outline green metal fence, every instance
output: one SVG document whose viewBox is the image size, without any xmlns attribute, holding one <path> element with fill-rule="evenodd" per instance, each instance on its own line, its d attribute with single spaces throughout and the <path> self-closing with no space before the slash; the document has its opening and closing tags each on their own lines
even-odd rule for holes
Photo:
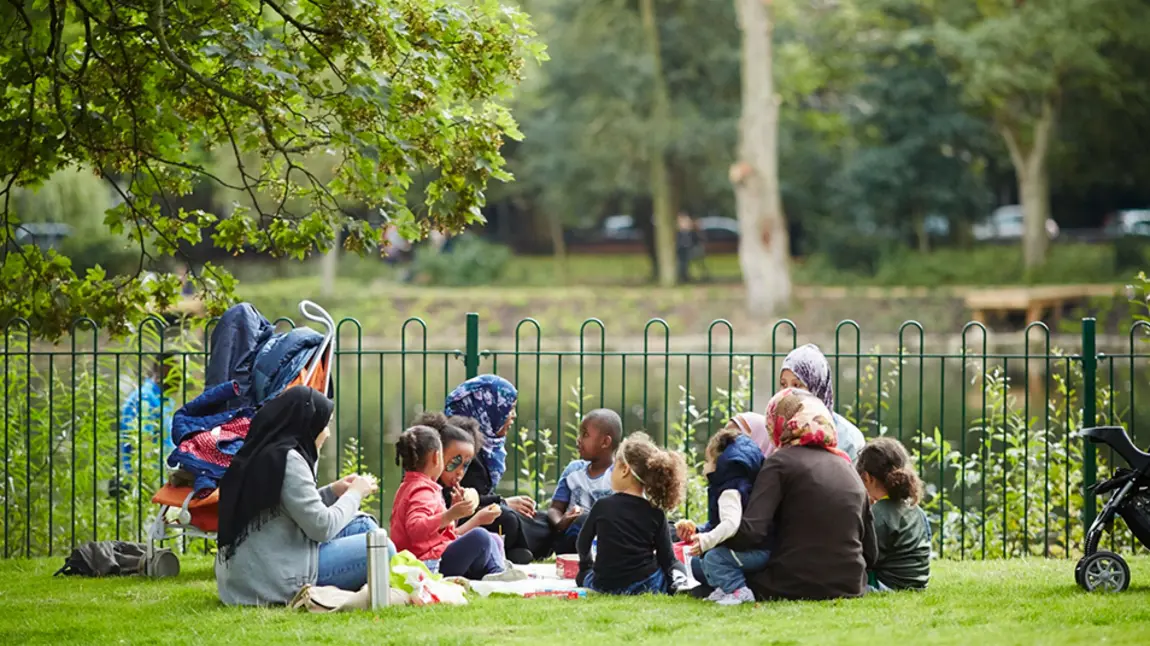
<svg viewBox="0 0 1150 646">
<path fill-rule="evenodd" d="M 942 338 L 910 320 L 881 343 L 868 343 L 859 324 L 846 320 L 819 340 L 835 372 L 836 409 L 859 426 L 868 437 L 884 434 L 898 438 L 914 453 L 927 493 L 924 506 L 932 520 L 936 555 L 946 558 L 996 558 L 1027 555 L 1066 557 L 1080 551 L 1084 520 L 1094 517 L 1096 501 L 1082 491 L 1114 465 L 1115 455 L 1086 446 L 1073 434 L 1085 426 L 1111 422 L 1125 425 L 1140 446 L 1148 421 L 1134 406 L 1147 384 L 1144 342 L 1150 327 L 1142 322 L 1125 331 L 1120 342 L 1100 336 L 1089 318 L 1063 345 L 1044 323 L 1032 323 L 1021 334 L 993 334 L 977 322 Z M 628 431 L 645 429 L 662 444 L 684 451 L 697 470 L 706 439 L 736 412 L 761 410 L 777 382 L 783 357 L 807 338 L 788 320 L 743 339 L 726 320 L 714 321 L 701 337 L 675 337 L 666 321 L 650 320 L 641 338 L 613 345 L 602 321 L 587 319 L 578 338 L 548 338 L 537 320 L 523 319 L 509 339 L 482 339 L 478 315 L 469 315 L 459 335 L 412 317 L 390 339 L 365 338 L 363 325 L 349 317 L 338 324 L 335 364 L 336 401 L 332 440 L 321 459 L 321 476 L 330 479 L 354 469 L 381 475 L 385 487 L 371 507 L 385 521 L 400 473 L 394 462 L 393 439 L 418 411 L 441 408 L 445 394 L 468 376 L 495 371 L 519 386 L 518 427 L 509 440 L 509 468 L 500 488 L 546 500 L 563 465 L 577 456 L 573 434 L 582 412 L 604 405 L 622 413 Z M 17 320 L 4 327 L 3 379 L 3 556 L 54 556 L 87 539 L 140 540 L 155 509 L 150 496 L 165 480 L 164 419 L 201 391 L 212 322 L 196 327 L 173 327 L 156 318 L 145 321 L 130 340 L 109 340 L 87 319 L 77 321 L 67 342 L 49 347 L 29 338 L 27 323 Z M 682 514 L 704 513 L 703 481 L 695 472 Z M 163 381 L 163 396 L 148 404 L 149 378 Z M 1131 549 L 1136 541 L 1119 526 L 1114 547 Z M 135 416 L 123 410 L 141 392 L 145 394 Z M 281 330 L 295 323 L 280 319 Z"/>
</svg>

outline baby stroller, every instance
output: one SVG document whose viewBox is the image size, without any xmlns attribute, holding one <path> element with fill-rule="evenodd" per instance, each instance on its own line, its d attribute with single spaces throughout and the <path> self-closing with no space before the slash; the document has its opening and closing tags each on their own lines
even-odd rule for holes
<svg viewBox="0 0 1150 646">
<path fill-rule="evenodd" d="M 1130 570 L 1124 559 L 1114 552 L 1098 549 L 1104 530 L 1112 529 L 1115 516 L 1121 516 L 1134 535 L 1145 546 L 1150 548 L 1150 454 L 1138 449 L 1122 427 L 1109 426 L 1084 429 L 1080 434 L 1093 443 L 1106 445 L 1125 460 L 1130 468 L 1117 468 L 1111 478 L 1093 485 L 1088 493 L 1095 495 L 1112 493 L 1086 534 L 1085 554 L 1075 568 L 1076 583 L 1088 592 L 1099 590 L 1118 592 L 1126 590 L 1130 581 Z"/>
<path fill-rule="evenodd" d="M 201 486 L 169 481 L 152 497 L 152 502 L 161 506 L 148 528 L 148 534 L 145 575 L 152 576 L 159 574 L 152 571 L 153 554 L 159 544 L 169 540 L 183 538 L 216 540 L 219 523 L 219 490 L 214 487 L 209 493 Z M 279 392 L 298 385 L 304 385 L 330 394 L 333 387 L 332 362 L 336 324 L 326 310 L 311 301 L 301 301 L 299 308 L 303 317 L 322 326 L 324 333 L 321 340 L 297 374 Z M 219 433 L 218 429 L 205 430 L 200 433 Z"/>
</svg>

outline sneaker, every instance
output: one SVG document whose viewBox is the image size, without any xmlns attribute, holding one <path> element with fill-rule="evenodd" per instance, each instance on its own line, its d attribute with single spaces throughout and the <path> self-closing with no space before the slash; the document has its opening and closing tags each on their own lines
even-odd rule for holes
<svg viewBox="0 0 1150 646">
<path fill-rule="evenodd" d="M 725 597 L 728 596 L 721 588 L 715 588 L 711 594 L 706 598 L 707 601 L 716 602 Z"/>
<path fill-rule="evenodd" d="M 512 582 L 525 580 L 529 578 L 528 573 L 522 570 L 513 567 L 509 567 L 501 572 L 489 574 L 483 577 L 483 581 Z"/>
<path fill-rule="evenodd" d="M 754 602 L 754 596 L 752 591 L 748 587 L 744 586 L 729 594 L 726 594 L 721 598 L 717 600 L 718 605 L 727 606 L 737 605 L 748 602 Z"/>
</svg>

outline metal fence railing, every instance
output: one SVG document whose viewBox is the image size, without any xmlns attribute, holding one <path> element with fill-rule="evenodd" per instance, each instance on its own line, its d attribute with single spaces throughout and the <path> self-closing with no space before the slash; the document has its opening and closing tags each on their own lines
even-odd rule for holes
<svg viewBox="0 0 1150 646">
<path fill-rule="evenodd" d="M 820 339 L 835 373 L 836 408 L 871 437 L 884 434 L 900 439 L 914 455 L 927 492 L 924 506 L 933 522 L 935 551 L 939 557 L 984 558 L 1029 555 L 1068 557 L 1081 549 L 1083 522 L 1095 513 L 1095 500 L 1083 490 L 1115 464 L 1108 451 L 1097 456 L 1074 435 L 1085 426 L 1111 422 L 1127 426 L 1136 443 L 1145 446 L 1150 422 L 1134 406 L 1150 383 L 1145 377 L 1150 351 L 1140 347 L 1150 328 L 1139 322 L 1116 344 L 1097 335 L 1093 319 L 1085 319 L 1070 348 L 1059 348 L 1048 326 L 1036 322 L 1017 335 L 992 334 L 974 322 L 942 342 L 911 320 L 889 337 L 886 348 L 866 344 L 860 325 L 848 320 Z M 395 437 L 420 410 L 440 408 L 447 393 L 466 377 L 490 371 L 505 376 L 519 387 L 518 426 L 509 441 L 509 468 L 500 488 L 546 499 L 564 465 L 576 456 L 574 430 L 583 411 L 605 405 L 622 413 L 627 430 L 645 429 L 661 443 L 684 451 L 696 467 L 707 438 L 735 412 L 760 410 L 777 383 L 783 358 L 804 339 L 791 321 L 779 321 L 764 338 L 738 339 L 728 321 L 714 321 L 701 339 L 680 343 L 664 320 L 652 320 L 627 349 L 612 345 L 603 322 L 587 319 L 577 339 L 549 339 L 535 319 L 520 320 L 511 337 L 484 345 L 477 315 L 469 315 L 456 348 L 437 342 L 422 319 L 408 319 L 392 339 L 365 339 L 362 324 L 351 318 L 339 322 L 335 355 L 336 397 L 332 439 L 321 461 L 321 476 L 332 478 L 352 470 L 368 470 L 381 477 L 385 488 L 372 507 L 385 522 L 399 474 L 392 449 Z M 150 318 L 127 340 L 108 339 L 87 319 L 78 321 L 64 344 L 46 345 L 29 338 L 27 323 L 17 320 L 5 326 L 2 377 L 3 419 L 2 553 L 5 557 L 55 555 L 86 539 L 142 540 L 153 493 L 166 479 L 166 424 L 175 410 L 201 392 L 212 323 L 175 327 Z M 704 506 L 697 474 L 683 513 L 699 514 Z M 1132 547 L 1136 542 L 1121 528 L 1113 540 Z M 295 324 L 281 318 L 281 329 Z"/>
</svg>

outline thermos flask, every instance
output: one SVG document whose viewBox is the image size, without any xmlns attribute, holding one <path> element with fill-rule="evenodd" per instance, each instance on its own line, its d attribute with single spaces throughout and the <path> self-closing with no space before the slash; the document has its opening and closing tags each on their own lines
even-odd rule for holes
<svg viewBox="0 0 1150 646">
<path fill-rule="evenodd" d="M 390 559 L 387 534 L 386 530 L 380 528 L 366 534 L 367 547 L 368 581 L 368 586 L 371 608 L 376 609 L 387 606 L 390 598 Z"/>
</svg>

